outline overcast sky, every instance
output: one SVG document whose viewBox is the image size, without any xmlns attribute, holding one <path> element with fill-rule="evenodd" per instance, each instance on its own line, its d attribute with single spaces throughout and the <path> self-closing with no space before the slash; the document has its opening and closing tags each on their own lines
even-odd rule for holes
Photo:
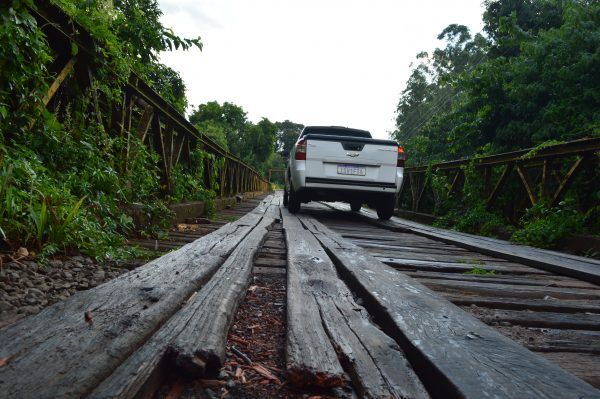
<svg viewBox="0 0 600 399">
<path fill-rule="evenodd" d="M 386 138 L 394 128 L 395 109 L 401 92 L 410 73 L 410 65 L 421 50 L 429 51 L 442 44 L 435 37 L 450 23 L 465 24 L 473 33 L 481 30 L 482 0 L 370 0 L 158 0 L 164 13 L 163 23 L 180 35 L 188 37 L 202 36 L 204 51 L 168 52 L 161 55 L 162 62 L 179 71 L 187 86 L 189 103 L 194 106 L 212 100 L 234 102 L 248 112 L 249 119 L 256 122 L 263 116 L 274 122 L 287 119 L 307 125 L 339 125 L 370 130 L 375 137 Z"/>
</svg>

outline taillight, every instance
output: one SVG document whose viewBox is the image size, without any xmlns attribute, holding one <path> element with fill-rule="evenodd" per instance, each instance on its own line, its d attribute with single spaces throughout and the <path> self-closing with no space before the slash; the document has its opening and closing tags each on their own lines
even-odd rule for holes
<svg viewBox="0 0 600 399">
<path fill-rule="evenodd" d="M 295 157 L 296 160 L 306 160 L 306 141 L 307 140 L 303 139 L 296 144 Z"/>
<path fill-rule="evenodd" d="M 397 155 L 397 167 L 404 167 L 405 162 L 406 158 L 406 154 L 402 146 L 398 146 Z"/>
</svg>

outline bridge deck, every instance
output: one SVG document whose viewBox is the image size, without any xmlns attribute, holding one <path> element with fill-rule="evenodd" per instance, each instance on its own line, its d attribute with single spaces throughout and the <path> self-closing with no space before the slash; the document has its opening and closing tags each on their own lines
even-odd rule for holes
<svg viewBox="0 0 600 399">
<path fill-rule="evenodd" d="M 257 276 L 287 278 L 286 318 L 277 335 L 285 331 L 286 372 L 256 364 L 240 351 L 236 356 L 249 362 L 234 373 L 240 378 L 251 368 L 275 388 L 267 393 L 253 390 L 255 396 L 301 396 L 303 391 L 288 392 L 279 384 L 284 380 L 310 392 L 319 387 L 331 395 L 377 397 L 600 397 L 597 372 L 600 360 L 600 291 L 594 283 L 456 245 L 390 224 L 383 224 L 319 204 L 309 204 L 299 215 L 291 215 L 281 205 L 280 194 L 262 200 L 252 212 L 183 247 L 96 288 L 78 294 L 0 331 L 0 390 L 10 397 L 140 397 L 155 393 L 170 373 L 211 381 L 225 393 L 224 383 L 214 379 L 231 365 L 232 340 L 247 343 L 255 329 L 264 335 L 277 320 L 254 302 Z M 243 320 L 235 313 L 241 305 L 259 307 L 248 328 L 242 331 Z M 563 266 L 584 261 L 565 256 Z M 249 347 L 247 353 L 267 359 L 264 354 Z M 87 311 L 94 317 L 92 323 L 83 316 Z M 271 351 L 283 353 L 281 346 Z"/>
</svg>

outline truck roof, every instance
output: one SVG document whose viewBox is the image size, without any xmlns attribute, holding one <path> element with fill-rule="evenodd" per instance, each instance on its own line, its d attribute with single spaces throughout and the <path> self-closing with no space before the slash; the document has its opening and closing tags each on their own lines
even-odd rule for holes
<svg viewBox="0 0 600 399">
<path fill-rule="evenodd" d="M 339 136 L 345 136 L 363 138 L 372 138 L 371 133 L 365 130 L 356 129 L 338 126 L 307 126 L 301 131 L 300 138 L 308 134 L 330 135 Z"/>
</svg>

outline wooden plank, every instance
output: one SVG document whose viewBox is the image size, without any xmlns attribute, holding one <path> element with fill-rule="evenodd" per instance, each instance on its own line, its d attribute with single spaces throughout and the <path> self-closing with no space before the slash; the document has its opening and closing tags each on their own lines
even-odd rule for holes
<svg viewBox="0 0 600 399">
<path fill-rule="evenodd" d="M 590 384 L 600 389 L 600 373 L 597 372 L 600 370 L 600 359 L 597 355 L 582 353 L 564 353 L 540 353 L 540 355 L 553 362 L 560 365 L 561 367 L 578 376 Z M 597 391 L 595 395 L 591 395 L 588 397 L 598 397 Z"/>
<path fill-rule="evenodd" d="M 396 251 L 389 249 L 383 251 L 376 248 L 366 248 L 366 251 L 377 257 L 392 257 L 418 259 L 419 260 L 441 262 L 455 262 L 469 264 L 475 267 L 480 264 L 492 263 L 495 264 L 503 264 L 507 261 L 501 259 L 493 258 L 489 256 L 479 254 L 467 253 L 463 255 L 451 254 L 436 254 L 420 252 L 401 251 Z"/>
<path fill-rule="evenodd" d="M 402 245 L 396 245 L 373 243 L 369 242 L 365 243 L 364 241 L 360 240 L 352 240 L 355 244 L 363 248 L 369 248 L 388 249 L 392 251 L 398 251 L 410 253 L 417 253 L 436 254 L 443 255 L 450 254 L 454 256 L 461 256 L 464 258 L 471 254 L 470 252 L 463 249 L 453 250 L 455 249 L 439 248 L 427 248 L 417 247 Z"/>
<path fill-rule="evenodd" d="M 313 295 L 306 290 L 308 284 L 299 267 L 303 261 L 312 266 L 318 258 L 308 256 L 315 251 L 311 249 L 300 247 L 305 243 L 303 241 L 295 242 L 294 224 L 290 225 L 292 219 L 283 211 L 283 223 L 288 251 L 287 296 L 287 327 L 286 350 L 286 366 L 290 382 L 300 385 L 310 385 L 324 387 L 338 386 L 345 383 L 346 377 L 343 369 L 339 362 L 335 350 L 328 337 L 319 314 L 319 307 Z"/>
<path fill-rule="evenodd" d="M 388 397 L 409 398 L 428 398 L 429 396 L 396 343 L 370 322 L 365 310 L 353 301 L 352 294 L 338 277 L 334 266 L 313 235 L 303 228 L 296 216 L 286 211 L 283 213 L 286 238 L 290 255 L 290 265 L 288 275 L 288 287 L 298 285 L 303 292 L 302 297 L 291 297 L 288 293 L 288 303 L 297 303 L 304 298 L 309 298 L 315 301 L 318 311 L 312 316 L 320 318 L 328 337 L 353 381 L 353 385 L 361 397 L 380 398 Z M 294 359 L 301 355 L 301 362 L 311 361 L 313 348 L 297 347 L 288 345 L 288 365 L 291 348 Z M 288 379 L 294 380 L 299 377 L 303 382 L 306 375 L 305 367 L 298 371 L 297 363 L 293 363 L 294 367 L 288 370 Z M 293 324 L 288 324 L 288 331 L 299 327 Z M 300 353 L 293 351 L 300 348 Z M 288 337 L 296 335 L 288 333 Z"/>
<path fill-rule="evenodd" d="M 427 261 L 415 259 L 406 259 L 376 256 L 371 254 L 384 263 L 402 270 L 410 270 L 437 271 L 449 273 L 464 273 L 472 270 L 476 268 L 488 271 L 493 271 L 503 275 L 509 274 L 520 275 L 526 274 L 549 275 L 549 273 L 524 266 L 520 267 L 511 265 L 506 266 L 502 264 L 487 263 L 481 264 L 473 264 L 461 262 L 441 262 Z"/>
<path fill-rule="evenodd" d="M 479 318 L 489 324 L 506 322 L 515 325 L 530 327 L 561 329 L 600 331 L 600 314 L 594 314 L 577 313 L 573 314 L 557 313 L 553 312 L 505 310 L 480 309 Z"/>
<path fill-rule="evenodd" d="M 379 221 L 373 211 L 364 209 L 357 213 L 353 213 L 379 226 L 393 230 L 397 229 L 403 232 L 409 232 L 472 250 L 484 254 L 528 265 L 534 267 L 583 280 L 596 284 L 600 284 L 600 260 L 588 258 L 515 244 L 502 240 L 446 230 L 424 225 L 395 217 L 387 221 Z M 349 210 L 348 205 L 337 203 L 328 203 L 327 205 L 335 209 L 344 210 Z"/>
<path fill-rule="evenodd" d="M 594 290 L 567 288 L 543 287 L 491 283 L 481 283 L 461 281 L 447 281 L 436 279 L 428 279 L 424 278 L 418 280 L 430 288 L 437 290 L 445 290 L 457 292 L 468 292 L 490 296 L 539 299 L 549 297 L 559 299 L 591 299 L 596 300 L 600 299 L 600 290 Z"/>
<path fill-rule="evenodd" d="M 594 300 L 563 300 L 511 298 L 470 295 L 451 293 L 443 293 L 444 297 L 457 305 L 474 305 L 487 308 L 517 310 L 534 310 L 554 312 L 574 313 L 579 312 L 583 313 L 587 312 L 600 313 L 600 301 Z"/>
<path fill-rule="evenodd" d="M 303 215 L 304 224 L 316 236 L 335 262 L 339 272 L 356 294 L 362 298 L 369 313 L 379 320 L 383 330 L 396 339 L 404 350 L 417 373 L 422 379 L 432 396 L 471 398 L 493 397 L 498 398 L 518 398 L 597 397 L 598 391 L 588 384 L 521 346 L 447 301 L 411 278 L 383 264 L 313 219 Z"/>
<path fill-rule="evenodd" d="M 169 369 L 182 369 L 186 375 L 197 377 L 207 374 L 213 376 L 222 365 L 225 355 L 225 346 L 230 325 L 240 301 L 243 297 L 251 277 L 252 259 L 260 243 L 273 219 L 265 216 L 261 221 L 236 248 L 223 265 L 202 289 L 193 294 L 182 309 L 178 312 L 143 346 L 131 356 L 89 395 L 94 398 L 133 398 L 139 396 L 140 390 L 149 383 L 153 373 L 159 366 L 161 362 L 166 362 Z"/>
<path fill-rule="evenodd" d="M 256 266 L 265 267 L 270 267 L 285 268 L 288 262 L 284 259 L 263 258 L 259 258 L 255 260 L 255 264 Z"/>
<path fill-rule="evenodd" d="M 49 397 L 80 397 L 86 395 L 138 348 L 167 320 L 178 310 L 183 302 L 206 282 L 247 234 L 262 219 L 258 210 L 198 240 L 104 284 L 86 291 L 81 291 L 72 296 L 45 309 L 41 312 L 0 330 L 0 358 L 11 358 L 10 364 L 0 368 L 0 388 L 6 397 L 30 398 Z M 93 325 L 88 324 L 84 319 L 85 312 L 92 312 Z"/>
<path fill-rule="evenodd" d="M 463 273 L 459 274 L 422 271 L 407 272 L 408 275 L 414 278 L 422 278 L 446 280 L 468 281 L 482 283 L 488 283 L 518 285 L 563 288 L 576 288 L 597 290 L 597 287 L 589 283 L 573 279 L 556 276 L 545 276 L 529 275 L 516 277 L 497 274 L 493 275 L 469 274 Z"/>
<path fill-rule="evenodd" d="M 600 332 L 594 331 L 542 328 L 528 328 L 516 329 L 512 326 L 502 326 L 498 328 L 504 333 L 512 334 L 511 332 L 517 330 L 517 334 L 521 336 L 520 340 L 531 350 L 538 352 L 575 352 L 600 354 Z"/>
</svg>

